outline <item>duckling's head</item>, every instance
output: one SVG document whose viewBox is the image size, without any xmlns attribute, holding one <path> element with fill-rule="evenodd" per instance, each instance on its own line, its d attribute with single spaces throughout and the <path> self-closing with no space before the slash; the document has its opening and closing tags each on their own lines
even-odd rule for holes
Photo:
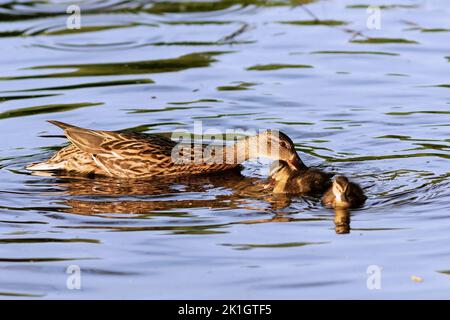
<svg viewBox="0 0 450 320">
<path fill-rule="evenodd" d="M 344 176 L 336 176 L 333 182 L 332 189 L 332 191 L 335 197 L 335 206 L 338 207 L 343 208 L 347 208 L 351 206 L 351 204 L 349 200 L 349 190 L 350 192 L 349 183 L 350 183 L 348 179 Z"/>
<path fill-rule="evenodd" d="M 264 155 L 274 160 L 280 160 L 284 162 L 283 167 L 286 163 L 292 170 L 301 170 L 307 167 L 305 165 L 301 160 L 296 151 L 293 141 L 285 134 L 280 131 L 276 130 L 268 130 L 258 135 L 258 140 L 259 146 L 262 150 L 259 150 L 260 155 Z"/>
<path fill-rule="evenodd" d="M 277 182 L 279 181 L 288 180 L 290 176 L 294 170 L 290 167 L 288 163 L 282 160 L 278 160 L 278 161 L 273 162 L 270 168 L 269 174 L 270 178 Z"/>
</svg>

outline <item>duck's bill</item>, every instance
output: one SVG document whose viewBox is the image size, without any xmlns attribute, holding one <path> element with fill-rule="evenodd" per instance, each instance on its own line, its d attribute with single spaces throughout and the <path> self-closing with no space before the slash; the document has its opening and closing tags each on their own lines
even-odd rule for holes
<svg viewBox="0 0 450 320">
<path fill-rule="evenodd" d="M 300 171 L 301 170 L 305 167 L 305 166 L 298 156 L 288 161 L 289 164 L 292 169 Z"/>
</svg>

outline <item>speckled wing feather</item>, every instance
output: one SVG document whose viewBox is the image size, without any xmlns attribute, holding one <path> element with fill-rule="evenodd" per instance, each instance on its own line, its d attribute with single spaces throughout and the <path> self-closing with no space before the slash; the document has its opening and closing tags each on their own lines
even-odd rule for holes
<svg viewBox="0 0 450 320">
<path fill-rule="evenodd" d="M 151 154 L 157 154 L 171 155 L 171 150 L 177 143 L 168 138 L 161 136 L 109 131 L 91 130 L 70 125 L 57 121 L 48 121 L 64 129 L 66 137 L 82 151 L 95 155 L 104 155 L 113 156 L 119 158 L 138 155 L 144 157 Z"/>
<path fill-rule="evenodd" d="M 176 143 L 168 138 L 152 135 L 145 135 L 134 133 L 127 133 L 84 129 L 56 121 L 50 122 L 62 128 L 63 128 L 68 139 L 81 151 L 90 155 L 97 166 L 102 170 L 105 175 L 129 178 L 134 178 L 143 177 L 151 174 L 156 176 L 160 170 L 165 167 L 171 162 L 171 151 Z"/>
</svg>

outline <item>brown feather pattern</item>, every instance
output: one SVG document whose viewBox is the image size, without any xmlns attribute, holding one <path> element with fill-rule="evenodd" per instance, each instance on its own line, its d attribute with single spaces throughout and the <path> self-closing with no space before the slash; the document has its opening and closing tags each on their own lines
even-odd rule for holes
<svg viewBox="0 0 450 320">
<path fill-rule="evenodd" d="M 174 141 L 162 136 L 120 132 L 84 129 L 57 121 L 49 121 L 63 129 L 65 134 L 72 144 L 62 149 L 44 164 L 53 165 L 58 164 L 61 169 L 70 173 L 81 174 L 91 174 L 124 178 L 136 178 L 143 179 L 156 176 L 163 176 L 205 174 L 239 168 L 239 163 L 225 164 L 212 162 L 205 159 L 200 163 L 189 162 L 185 163 L 175 163 L 172 159 L 172 150 L 178 144 Z M 194 159 L 195 150 L 191 145 L 189 158 Z M 199 151 L 203 152 L 205 146 L 202 146 Z"/>
</svg>

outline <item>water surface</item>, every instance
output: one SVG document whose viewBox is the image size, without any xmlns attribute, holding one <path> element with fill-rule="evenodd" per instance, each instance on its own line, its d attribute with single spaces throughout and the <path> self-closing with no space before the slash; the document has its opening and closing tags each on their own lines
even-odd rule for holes
<svg viewBox="0 0 450 320">
<path fill-rule="evenodd" d="M 61 1 L 0 1 L 0 64 L 0 297 L 83 298 L 450 298 L 449 212 L 450 206 L 450 107 L 450 10 L 446 1 L 382 1 L 382 29 L 368 30 L 366 7 L 375 1 L 355 0 L 329 1 L 237 0 L 203 1 L 88 1 L 81 3 L 82 29 L 66 30 L 66 3 Z M 364 187 L 369 198 L 364 208 L 345 213 L 324 209 L 316 199 L 275 197 L 261 187 L 267 176 L 267 161 L 247 163 L 241 176 L 220 176 L 155 183 L 134 183 L 104 179 L 33 176 L 23 168 L 29 163 L 43 160 L 67 143 L 59 129 L 46 122 L 49 118 L 92 128 L 112 130 L 131 129 L 148 133 L 169 133 L 177 129 L 193 130 L 195 121 L 202 121 L 203 129 L 280 129 L 294 139 L 298 152 L 307 164 L 347 175 Z M 68 290 L 66 269 L 73 264 L 82 269 L 82 290 Z M 366 269 L 373 264 L 382 269 L 381 290 L 368 290 Z"/>
</svg>

